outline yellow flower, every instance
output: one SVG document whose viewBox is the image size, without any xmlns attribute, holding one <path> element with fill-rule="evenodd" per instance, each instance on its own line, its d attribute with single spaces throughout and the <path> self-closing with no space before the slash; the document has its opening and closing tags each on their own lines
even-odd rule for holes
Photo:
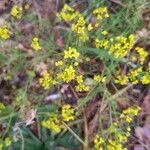
<svg viewBox="0 0 150 150">
<path fill-rule="evenodd" d="M 133 46 L 134 44 L 134 35 L 129 35 L 127 39 L 127 37 L 119 36 L 116 37 L 116 38 L 112 40 L 113 43 L 111 45 L 109 49 L 109 54 L 114 54 L 112 55 L 116 58 L 121 58 L 125 57 Z"/>
<path fill-rule="evenodd" d="M 97 82 L 103 82 L 101 83 L 105 82 L 106 78 L 107 77 L 103 77 L 99 75 L 94 75 L 94 80 Z"/>
<path fill-rule="evenodd" d="M 103 150 L 103 144 L 105 144 L 104 139 L 103 141 L 103 137 L 102 139 L 99 135 L 96 135 L 94 141 L 94 146 L 96 150 Z"/>
<path fill-rule="evenodd" d="M 88 31 L 91 31 L 93 28 L 91 22 L 88 26 Z"/>
<path fill-rule="evenodd" d="M 36 37 L 34 37 L 32 41 L 31 46 L 33 49 L 37 51 L 41 49 L 41 47 L 39 43 L 39 39 Z"/>
<path fill-rule="evenodd" d="M 80 40 L 84 42 L 88 40 L 88 36 L 86 32 L 85 22 L 86 24 L 84 17 L 82 16 L 80 17 L 79 17 L 77 21 L 75 22 L 77 23 L 73 23 L 71 27 L 72 31 L 77 34 L 77 35 L 79 39 Z"/>
<path fill-rule="evenodd" d="M 79 84 L 75 86 L 76 90 L 76 91 L 83 92 L 89 91 L 90 87 L 82 83 Z"/>
<path fill-rule="evenodd" d="M 132 120 L 132 118 L 128 116 L 127 115 L 125 119 L 126 121 L 126 122 L 130 123 Z"/>
<path fill-rule="evenodd" d="M 134 70 L 128 73 L 128 77 L 131 81 L 133 84 L 137 84 L 139 80 L 138 79 L 139 74 L 142 72 L 142 67 L 139 67 Z"/>
<path fill-rule="evenodd" d="M 69 49 L 64 51 L 64 58 L 66 59 L 71 58 L 69 59 L 74 58 L 76 60 L 77 60 L 80 54 L 79 51 L 78 53 L 76 48 L 69 47 Z"/>
<path fill-rule="evenodd" d="M 145 59 L 148 55 L 148 52 L 144 50 L 144 49 L 140 47 L 136 47 L 136 49 L 135 49 L 138 53 L 140 56 L 140 60 L 142 65 L 144 63 Z"/>
<path fill-rule="evenodd" d="M 8 28 L 6 26 L 2 26 L 1 28 L 0 26 L 0 38 L 4 39 L 5 40 L 9 38 L 10 38 L 10 36 Z"/>
<path fill-rule="evenodd" d="M 130 107 L 124 110 L 123 111 L 120 116 L 120 118 L 124 119 L 127 123 L 130 123 L 135 115 L 136 117 L 137 115 L 141 109 L 141 108 L 137 106 L 138 107 Z"/>
<path fill-rule="evenodd" d="M 75 79 L 75 70 L 72 65 L 71 66 L 67 66 L 63 72 L 58 74 L 57 75 L 58 79 L 62 79 L 64 82 L 68 83 L 74 79 Z"/>
<path fill-rule="evenodd" d="M 72 107 L 71 109 L 71 105 L 67 104 L 65 105 L 63 105 L 62 108 L 62 114 L 63 120 L 67 122 L 75 119 L 75 113 L 73 109 Z"/>
<path fill-rule="evenodd" d="M 95 39 L 95 42 L 96 48 L 106 48 L 104 49 L 108 48 L 108 45 L 109 41 L 104 39 L 104 40 Z"/>
<path fill-rule="evenodd" d="M 105 18 L 108 18 L 109 16 L 108 12 L 106 7 L 98 7 L 100 8 L 96 8 L 93 12 L 93 13 L 97 18 L 97 19 L 101 20 Z"/>
<path fill-rule="evenodd" d="M 42 126 L 46 128 L 50 129 L 55 132 L 58 133 L 61 131 L 62 127 L 62 126 L 57 114 L 51 113 L 50 112 L 49 117 L 47 120 L 42 121 Z"/>
<path fill-rule="evenodd" d="M 11 145 L 11 139 L 8 137 L 6 137 L 5 140 L 5 144 L 7 147 Z"/>
<path fill-rule="evenodd" d="M 76 78 L 77 83 L 79 84 L 85 82 L 83 80 L 83 76 L 82 75 L 78 75 Z"/>
<path fill-rule="evenodd" d="M 107 146 L 107 150 L 124 150 L 123 145 L 116 140 L 109 140 L 109 144 Z"/>
<path fill-rule="evenodd" d="M 39 81 L 40 84 L 45 90 L 50 88 L 51 85 L 55 85 L 57 82 L 56 81 L 51 78 L 53 77 L 50 77 L 50 75 L 46 70 L 43 75 L 44 76 L 40 78 Z"/>
<path fill-rule="evenodd" d="M 129 81 L 128 78 L 128 76 L 123 75 L 125 76 L 118 75 L 117 77 L 116 75 L 115 83 L 122 85 L 127 85 Z"/>
<path fill-rule="evenodd" d="M 143 84 L 150 84 L 150 72 L 146 72 L 141 78 L 142 85 Z"/>
<path fill-rule="evenodd" d="M 14 5 L 11 10 L 11 15 L 16 18 L 19 19 L 22 17 L 22 11 L 23 11 L 22 7 L 20 7 L 16 5 Z"/>
<path fill-rule="evenodd" d="M 62 19 L 66 21 L 71 21 L 75 19 L 76 17 L 80 16 L 79 12 L 77 12 L 72 8 L 68 5 L 66 3 L 63 8 L 59 14 L 57 16 Z"/>
<path fill-rule="evenodd" d="M 57 66 L 62 66 L 63 65 L 63 61 L 59 60 L 61 61 L 58 61 L 54 64 Z"/>
<path fill-rule="evenodd" d="M 103 35 L 107 35 L 109 33 L 105 30 L 100 33 Z"/>
<path fill-rule="evenodd" d="M 77 91 L 82 92 L 86 91 L 84 92 L 89 91 L 90 87 L 84 84 L 83 77 L 84 76 L 80 75 L 76 77 L 76 80 L 78 84 L 75 86 L 76 90 Z"/>
</svg>

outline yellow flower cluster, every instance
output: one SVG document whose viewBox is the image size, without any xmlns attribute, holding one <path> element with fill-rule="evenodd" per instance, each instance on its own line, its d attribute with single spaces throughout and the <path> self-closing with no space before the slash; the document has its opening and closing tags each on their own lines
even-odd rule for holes
<svg viewBox="0 0 150 150">
<path fill-rule="evenodd" d="M 150 84 L 150 72 L 146 72 L 141 78 L 142 85 L 143 84 Z"/>
<path fill-rule="evenodd" d="M 65 105 L 63 105 L 62 108 L 62 116 L 63 120 L 67 122 L 75 119 L 75 113 L 73 108 L 71 108 L 71 105 L 67 104 Z"/>
<path fill-rule="evenodd" d="M 114 44 L 111 45 L 109 51 L 110 54 L 114 54 L 112 55 L 116 58 L 121 58 L 125 57 L 131 48 L 133 47 L 134 43 L 134 35 L 132 34 L 127 38 L 128 37 L 119 36 L 115 38 L 115 40 L 113 39 Z"/>
<path fill-rule="evenodd" d="M 66 21 L 71 21 L 75 19 L 75 18 L 79 16 L 79 13 L 74 10 L 74 9 L 69 6 L 70 5 L 65 4 L 63 8 L 59 14 L 58 13 L 58 17 Z"/>
<path fill-rule="evenodd" d="M 91 23 L 87 25 L 89 26 L 87 27 L 88 31 L 90 31 L 94 28 L 93 27 Z"/>
<path fill-rule="evenodd" d="M 129 79 L 133 84 L 137 84 L 139 82 L 138 77 L 139 75 L 142 71 L 142 67 L 139 67 L 134 70 L 128 73 L 128 75 L 127 75 Z"/>
<path fill-rule="evenodd" d="M 95 42 L 96 48 L 104 48 L 104 49 L 108 48 L 108 45 L 109 41 L 105 39 L 103 40 L 95 39 Z"/>
<path fill-rule="evenodd" d="M 113 81 L 115 81 L 115 83 L 122 85 L 127 85 L 129 81 L 128 76 L 124 75 L 125 76 L 121 75 L 116 75 L 118 76 L 114 76 L 117 78 Z"/>
<path fill-rule="evenodd" d="M 110 132 L 111 136 L 108 140 L 107 149 L 110 150 L 117 150 L 115 149 L 120 150 L 126 150 L 123 145 L 127 142 L 128 138 L 130 135 L 130 130 L 131 130 L 129 126 L 125 126 L 124 124 L 124 131 L 120 128 L 123 128 L 119 125 L 117 124 L 119 123 L 115 122 L 109 127 L 108 131 Z"/>
<path fill-rule="evenodd" d="M 41 46 L 40 46 L 38 37 L 34 37 L 32 40 L 31 47 L 35 50 L 37 51 L 41 49 Z"/>
<path fill-rule="evenodd" d="M 23 11 L 22 7 L 20 7 L 16 5 L 14 5 L 11 10 L 11 15 L 16 18 L 19 19 L 22 17 L 22 11 Z"/>
<path fill-rule="evenodd" d="M 145 60 L 145 59 L 148 55 L 148 52 L 144 50 L 144 49 L 140 47 L 136 47 L 136 49 L 135 49 L 138 53 L 140 57 L 140 63 L 143 64 Z"/>
<path fill-rule="evenodd" d="M 106 77 L 103 77 L 99 75 L 94 75 L 94 79 L 93 77 L 94 81 L 95 81 L 99 83 L 102 82 L 102 83 L 106 81 Z"/>
<path fill-rule="evenodd" d="M 98 135 L 96 135 L 94 141 L 94 146 L 95 150 L 103 150 L 103 146 L 105 143 L 103 139 L 104 138 L 102 138 Z"/>
<path fill-rule="evenodd" d="M 123 119 L 123 121 L 125 120 L 127 124 L 127 126 L 124 125 L 126 124 L 122 124 L 123 128 L 123 130 L 121 126 L 121 125 L 116 122 L 112 123 L 110 127 L 108 129 L 108 138 L 104 139 L 98 135 L 97 134 L 94 140 L 94 146 L 96 150 L 102 150 L 106 148 L 108 150 L 126 150 L 128 149 L 124 148 L 124 144 L 127 142 L 128 138 L 130 135 L 131 127 L 130 129 L 129 122 L 130 124 L 134 116 L 138 116 L 137 115 L 140 110 L 140 107 L 137 106 L 137 107 L 130 108 L 132 107 L 126 109 L 121 113 L 119 118 Z M 119 122 L 121 122 L 120 120 Z"/>
<path fill-rule="evenodd" d="M 107 150 L 127 150 L 127 149 L 123 147 L 123 145 L 116 140 L 110 140 L 108 141 Z"/>
<path fill-rule="evenodd" d="M 47 120 L 42 121 L 42 126 L 46 128 L 50 129 L 55 132 L 58 133 L 60 132 L 62 128 L 61 123 L 57 114 L 51 113 L 50 112 L 49 117 Z"/>
<path fill-rule="evenodd" d="M 123 111 L 120 116 L 120 118 L 125 120 L 127 123 L 131 123 L 132 120 L 134 116 L 138 116 L 137 115 L 141 109 L 141 108 L 137 106 L 137 107 L 130 108 L 132 107 L 130 107 L 124 110 Z"/>
<path fill-rule="evenodd" d="M 69 49 L 64 51 L 64 58 L 66 59 L 71 58 L 69 59 L 75 58 L 73 59 L 77 60 L 80 54 L 79 51 L 78 53 L 76 48 L 69 47 Z"/>
<path fill-rule="evenodd" d="M 8 28 L 6 26 L 2 26 L 1 28 L 0 26 L 0 38 L 4 39 L 5 40 L 9 38 L 10 38 L 10 36 Z"/>
<path fill-rule="evenodd" d="M 82 16 L 80 17 L 79 17 L 77 21 L 75 22 L 77 23 L 73 23 L 71 27 L 72 31 L 77 34 L 77 35 L 79 39 L 80 40 L 84 42 L 88 40 L 88 36 L 86 32 L 86 28 L 85 24 L 86 24 L 85 20 L 83 16 Z"/>
<path fill-rule="evenodd" d="M 105 18 L 108 18 L 109 16 L 108 11 L 106 7 L 98 7 L 100 8 L 96 8 L 93 12 L 93 13 L 97 18 L 97 19 L 101 20 Z"/>
<path fill-rule="evenodd" d="M 106 35 L 109 33 L 105 30 L 100 33 L 105 36 Z"/>
<path fill-rule="evenodd" d="M 57 82 L 53 79 L 52 78 L 51 76 L 50 78 L 50 74 L 46 71 L 45 71 L 42 78 L 39 79 L 39 82 L 40 84 L 45 90 L 50 88 L 51 85 L 55 85 Z"/>
<path fill-rule="evenodd" d="M 130 82 L 133 84 L 138 84 L 140 82 L 143 84 L 150 84 L 150 70 L 148 69 L 145 71 L 144 72 L 141 66 L 140 66 L 138 67 L 137 68 L 133 70 L 128 72 L 127 75 L 123 75 L 125 76 L 118 74 L 120 73 L 116 73 L 114 82 L 121 85 L 125 85 L 129 83 Z"/>
<path fill-rule="evenodd" d="M 0 102 L 0 113 L 2 113 L 2 111 L 6 108 L 4 104 Z"/>
<path fill-rule="evenodd" d="M 78 91 L 80 92 L 89 91 L 90 87 L 84 84 L 83 77 L 82 75 L 78 75 L 76 78 L 77 84 L 79 84 L 75 86 L 77 92 Z"/>
<path fill-rule="evenodd" d="M 64 62 L 60 60 L 60 61 L 55 62 L 55 65 L 57 66 L 61 66 L 65 63 Z"/>
<path fill-rule="evenodd" d="M 74 79 L 75 79 L 75 70 L 72 65 L 68 66 L 67 66 L 63 72 L 57 74 L 58 79 L 62 79 L 64 82 L 68 83 Z"/>
</svg>

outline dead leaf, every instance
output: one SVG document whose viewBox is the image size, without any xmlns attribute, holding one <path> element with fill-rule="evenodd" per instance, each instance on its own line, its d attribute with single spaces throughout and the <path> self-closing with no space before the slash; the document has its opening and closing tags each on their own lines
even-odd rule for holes
<svg viewBox="0 0 150 150">
<path fill-rule="evenodd" d="M 37 110 L 32 108 L 32 106 L 26 106 L 24 105 L 20 108 L 19 113 L 20 111 L 20 116 L 21 122 L 26 124 L 26 126 L 28 126 L 34 123 L 34 119 L 36 118 Z"/>
<path fill-rule="evenodd" d="M 135 129 L 135 133 L 139 140 L 139 142 L 143 144 L 144 145 L 145 145 L 150 148 L 150 125 L 146 125 L 143 127 L 138 127 Z"/>
<path fill-rule="evenodd" d="M 139 144 L 138 143 L 135 147 L 134 145 L 134 150 L 145 150 L 143 146 Z"/>
<path fill-rule="evenodd" d="M 7 9 L 11 9 L 10 8 L 14 2 L 14 0 L 1 0 L 0 3 L 0 14 L 4 13 Z"/>
<path fill-rule="evenodd" d="M 89 143 L 92 142 L 96 134 L 96 133 L 97 124 L 99 115 L 98 111 L 99 113 L 98 109 L 94 117 L 88 124 L 88 134 L 89 140 L 88 138 Z"/>
<path fill-rule="evenodd" d="M 141 107 L 142 110 L 141 113 L 142 114 L 145 116 L 149 115 L 150 117 L 150 88 L 146 97 L 145 95 L 145 97 Z"/>
<path fill-rule="evenodd" d="M 65 47 L 65 45 L 64 40 L 62 36 L 58 36 L 60 37 L 56 39 L 56 46 L 61 49 Z"/>
</svg>

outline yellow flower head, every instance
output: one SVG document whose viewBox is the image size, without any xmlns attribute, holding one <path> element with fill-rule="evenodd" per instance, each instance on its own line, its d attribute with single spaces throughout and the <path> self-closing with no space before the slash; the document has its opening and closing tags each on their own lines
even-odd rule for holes
<svg viewBox="0 0 150 150">
<path fill-rule="evenodd" d="M 75 79 L 75 70 L 72 65 L 71 66 L 67 66 L 63 72 L 58 74 L 57 75 L 58 79 L 62 79 L 64 82 L 68 83 L 74 79 Z"/>
<path fill-rule="evenodd" d="M 33 49 L 37 51 L 41 49 L 41 47 L 39 43 L 39 39 L 36 37 L 34 37 L 32 41 L 31 46 Z"/>
<path fill-rule="evenodd" d="M 64 51 L 64 58 L 66 59 L 71 58 L 69 59 L 75 58 L 73 59 L 77 60 L 80 54 L 77 50 L 76 48 L 69 47 L 69 49 Z"/>
<path fill-rule="evenodd" d="M 58 66 L 62 66 L 63 65 L 63 61 L 60 60 L 60 61 L 55 62 L 55 65 Z"/>
<path fill-rule="evenodd" d="M 91 22 L 88 26 L 88 31 L 91 31 L 93 28 Z"/>
<path fill-rule="evenodd" d="M 127 37 L 122 36 L 118 36 L 114 39 L 112 41 L 113 45 L 112 43 L 109 49 L 109 54 L 114 54 L 112 55 L 116 58 L 121 58 L 125 57 L 133 46 L 134 44 L 134 35 L 132 34 Z"/>
<path fill-rule="evenodd" d="M 116 75 L 115 83 L 122 85 L 127 85 L 129 81 L 128 76 L 126 76 L 118 75 L 117 77 Z"/>
<path fill-rule="evenodd" d="M 20 7 L 16 5 L 14 5 L 11 10 L 11 15 L 16 18 L 19 19 L 22 17 L 22 11 L 23 11 L 22 7 Z"/>
<path fill-rule="evenodd" d="M 137 107 L 130 107 L 124 110 L 123 111 L 120 116 L 120 118 L 122 118 L 128 123 L 130 123 L 135 115 L 136 117 L 137 115 L 141 109 L 138 105 Z"/>
<path fill-rule="evenodd" d="M 5 26 L 1 27 L 0 28 L 0 38 L 4 39 L 5 40 L 9 38 L 10 38 L 10 36 L 8 28 Z"/>
<path fill-rule="evenodd" d="M 98 82 L 102 82 L 102 83 L 106 81 L 106 77 L 103 77 L 99 75 L 94 75 L 94 81 Z"/>
<path fill-rule="evenodd" d="M 141 78 L 142 85 L 143 84 L 150 84 L 150 72 L 146 72 Z"/>
<path fill-rule="evenodd" d="M 71 27 L 71 28 L 74 33 L 76 33 L 76 34 L 80 41 L 81 40 L 83 42 L 87 41 L 89 37 L 88 36 L 86 32 L 86 28 L 85 24 L 86 24 L 85 20 L 83 16 L 80 16 L 76 22 L 77 23 L 73 23 Z"/>
<path fill-rule="evenodd" d="M 50 129 L 55 132 L 58 133 L 61 131 L 62 127 L 62 126 L 57 114 L 51 113 L 50 112 L 49 117 L 47 120 L 42 121 L 42 126 L 46 128 Z"/>
<path fill-rule="evenodd" d="M 144 50 L 144 49 L 140 47 L 136 47 L 136 49 L 135 49 L 138 53 L 140 57 L 140 63 L 143 64 L 145 60 L 148 55 L 148 52 Z"/>
<path fill-rule="evenodd" d="M 96 150 L 103 150 L 103 147 L 104 143 L 105 143 L 103 138 L 102 138 L 98 135 L 97 134 L 94 140 L 94 146 Z"/>
<path fill-rule="evenodd" d="M 104 39 L 104 40 L 95 39 L 95 42 L 96 48 L 103 48 L 107 49 L 108 47 L 109 41 Z"/>
<path fill-rule="evenodd" d="M 74 9 L 69 6 L 70 5 L 65 4 L 63 8 L 59 14 L 58 13 L 58 17 L 66 21 L 71 21 L 75 19 L 75 18 L 79 16 L 79 13 L 74 10 Z"/>
<path fill-rule="evenodd" d="M 75 119 L 75 113 L 73 108 L 71 108 L 71 105 L 67 104 L 65 105 L 63 105 L 62 110 L 62 116 L 63 120 L 67 122 Z"/>
<path fill-rule="evenodd" d="M 55 85 L 57 82 L 54 80 L 52 78 L 48 72 L 46 70 L 43 75 L 44 76 L 40 78 L 39 81 L 40 84 L 45 90 L 50 88 L 51 85 Z"/>
<path fill-rule="evenodd" d="M 76 91 L 83 92 L 89 91 L 90 87 L 84 84 L 83 77 L 82 75 L 79 75 L 76 77 L 77 85 L 75 86 L 76 90 Z"/>
<path fill-rule="evenodd" d="M 108 18 L 109 16 L 108 12 L 106 7 L 98 7 L 100 8 L 96 8 L 93 12 L 93 13 L 97 18 L 97 19 L 101 20 L 105 18 Z"/>
<path fill-rule="evenodd" d="M 100 33 L 103 35 L 107 35 L 109 33 L 105 30 Z"/>
<path fill-rule="evenodd" d="M 139 74 L 142 72 L 142 67 L 139 67 L 134 70 L 128 73 L 128 77 L 131 81 L 133 84 L 137 84 L 139 82 L 138 79 Z"/>
</svg>

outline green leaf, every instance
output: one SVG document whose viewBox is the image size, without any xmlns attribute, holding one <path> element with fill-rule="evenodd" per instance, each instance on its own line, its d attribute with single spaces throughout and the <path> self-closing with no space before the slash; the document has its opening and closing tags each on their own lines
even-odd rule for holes
<svg viewBox="0 0 150 150">
<path fill-rule="evenodd" d="M 61 146 L 65 148 L 68 148 L 72 150 L 77 150 L 80 146 L 80 142 L 75 138 L 74 137 L 69 131 L 67 132 L 61 137 L 57 140 L 57 145 Z"/>
</svg>

